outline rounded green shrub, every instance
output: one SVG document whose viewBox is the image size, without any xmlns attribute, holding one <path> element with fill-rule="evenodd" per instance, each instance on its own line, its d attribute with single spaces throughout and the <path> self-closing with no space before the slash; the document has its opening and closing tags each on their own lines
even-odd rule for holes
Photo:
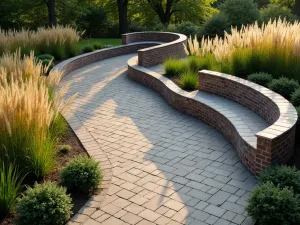
<svg viewBox="0 0 300 225">
<path fill-rule="evenodd" d="M 54 56 L 53 56 L 49 54 L 41 54 L 43 55 L 38 55 L 36 58 L 39 60 L 43 61 L 44 60 L 50 60 L 48 61 L 52 60 L 55 60 Z"/>
<path fill-rule="evenodd" d="M 245 25 L 253 23 L 257 20 L 259 19 L 260 13 L 257 4 L 252 0 L 227 0 L 221 5 L 220 10 L 220 12 L 224 13 L 228 18 L 229 21 L 232 26 L 240 28 L 243 25 Z"/>
<path fill-rule="evenodd" d="M 273 80 L 273 76 L 271 74 L 265 73 L 253 73 L 255 74 L 251 74 L 248 76 L 248 80 L 252 82 L 260 85 L 266 87 L 268 87 L 269 83 Z"/>
<path fill-rule="evenodd" d="M 171 76 L 177 76 L 186 72 L 187 72 L 188 68 L 188 65 L 186 61 L 184 61 L 176 59 L 167 59 L 164 64 L 165 74 Z"/>
<path fill-rule="evenodd" d="M 293 92 L 300 87 L 299 83 L 295 80 L 282 77 L 283 78 L 275 79 L 267 86 L 270 88 L 270 89 L 286 98 L 287 99 L 289 100 L 290 99 Z"/>
<path fill-rule="evenodd" d="M 273 183 L 276 186 L 278 186 L 282 188 L 287 187 L 292 188 L 296 194 L 300 194 L 300 171 L 299 171 L 294 167 L 290 167 L 283 165 L 272 165 L 266 169 L 261 172 L 258 178 L 258 183 L 260 184 L 264 183 L 269 182 Z"/>
<path fill-rule="evenodd" d="M 300 106 L 300 89 L 296 89 L 298 90 L 294 90 L 296 91 L 292 94 L 291 99 L 292 104 L 296 107 Z"/>
<path fill-rule="evenodd" d="M 62 145 L 60 146 L 59 147 L 59 152 L 64 153 L 64 154 L 70 152 L 72 149 L 73 148 L 69 145 Z"/>
<path fill-rule="evenodd" d="M 197 90 L 199 86 L 199 79 L 197 73 L 190 72 L 186 72 L 186 73 L 180 75 L 179 80 L 180 85 L 183 89 L 188 91 Z"/>
<path fill-rule="evenodd" d="M 298 196 L 294 195 L 293 191 L 286 187 L 285 188 L 281 188 L 277 186 L 270 182 L 268 182 L 257 186 L 253 191 L 248 201 L 246 209 L 248 213 L 254 220 L 258 220 L 259 224 L 268 225 L 295 225 L 299 224 L 300 218 L 300 202 Z"/>
<path fill-rule="evenodd" d="M 19 201 L 16 208 L 17 215 L 16 222 L 17 225 L 62 225 L 70 218 L 71 214 L 72 205 L 70 196 L 66 194 L 66 189 L 62 187 L 58 187 L 55 183 L 51 182 L 46 182 L 41 184 L 37 184 L 32 188 L 28 188 L 21 199 Z"/>
<path fill-rule="evenodd" d="M 103 45 L 101 43 L 97 42 L 98 43 L 94 43 L 93 48 L 96 49 L 102 49 L 103 47 Z"/>
<path fill-rule="evenodd" d="M 261 21 L 267 23 L 265 22 L 269 22 L 270 18 L 272 20 L 276 20 L 280 18 L 283 19 L 285 18 L 288 21 L 292 22 L 296 20 L 298 18 L 294 15 L 293 15 L 290 9 L 284 6 L 282 6 L 279 4 L 270 4 L 260 10 L 261 14 Z"/>
<path fill-rule="evenodd" d="M 199 36 L 203 36 L 216 37 L 217 34 L 220 37 L 224 37 L 225 31 L 231 30 L 230 29 L 230 24 L 227 16 L 223 13 L 219 13 L 218 15 L 215 15 L 206 21 L 201 30 L 199 34 Z"/>
<path fill-rule="evenodd" d="M 87 53 L 95 51 L 94 50 L 93 46 L 85 46 L 82 50 L 83 53 Z"/>
<path fill-rule="evenodd" d="M 73 191 L 77 191 L 85 193 L 87 193 L 91 190 L 96 189 L 97 187 L 100 183 L 102 179 L 102 175 L 99 168 L 99 164 L 95 159 L 85 156 L 79 156 L 70 161 L 68 165 L 61 172 L 61 178 L 63 185 L 67 187 L 68 190 Z"/>
<path fill-rule="evenodd" d="M 189 37 L 190 36 L 194 37 L 194 36 L 198 34 L 200 30 L 200 27 L 191 22 L 187 21 L 188 22 L 184 22 L 177 24 L 169 24 L 166 30 L 166 31 L 171 32 L 177 33 L 181 33 Z M 165 30 L 165 28 L 163 27 L 159 30 Z"/>
</svg>

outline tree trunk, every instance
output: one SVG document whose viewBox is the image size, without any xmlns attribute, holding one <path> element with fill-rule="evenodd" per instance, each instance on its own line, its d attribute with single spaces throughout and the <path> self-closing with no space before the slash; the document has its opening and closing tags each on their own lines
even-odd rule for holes
<svg viewBox="0 0 300 225">
<path fill-rule="evenodd" d="M 126 33 L 128 33 L 128 14 L 127 16 L 128 8 L 128 0 L 117 0 L 118 9 L 119 17 L 119 33 L 120 35 Z"/>
<path fill-rule="evenodd" d="M 295 4 L 293 9 L 293 13 L 299 17 L 300 19 L 300 0 L 295 0 Z"/>
<path fill-rule="evenodd" d="M 48 10 L 48 22 L 50 27 L 55 26 L 56 26 L 57 23 L 56 22 L 55 4 L 55 0 L 48 0 L 47 6 Z"/>
<path fill-rule="evenodd" d="M 153 9 L 157 14 L 159 18 L 161 23 L 165 26 L 168 26 L 170 22 L 172 14 L 173 14 L 172 8 L 174 3 L 173 0 L 168 0 L 166 1 L 166 5 L 165 10 L 163 6 L 163 1 L 162 0 L 156 1 L 158 0 L 147 0 L 147 1 Z"/>
</svg>

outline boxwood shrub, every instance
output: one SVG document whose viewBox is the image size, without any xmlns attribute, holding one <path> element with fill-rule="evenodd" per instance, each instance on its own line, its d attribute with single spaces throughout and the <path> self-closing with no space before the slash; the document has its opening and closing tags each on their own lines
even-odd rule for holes
<svg viewBox="0 0 300 225">
<path fill-rule="evenodd" d="M 272 165 L 266 169 L 261 172 L 258 178 L 258 183 L 260 184 L 264 183 L 269 182 L 273 183 L 276 186 L 283 187 L 281 188 L 287 187 L 292 188 L 296 194 L 300 194 L 300 171 L 299 171 L 294 167 L 290 167 L 283 165 Z"/>
<path fill-rule="evenodd" d="M 99 164 L 95 159 L 85 156 L 78 156 L 71 160 L 67 166 L 61 171 L 61 177 L 62 183 L 68 190 L 72 191 L 76 191 L 86 193 L 97 188 L 97 187 L 100 183 L 102 179 L 102 173 L 101 173 L 99 168 Z"/>
<path fill-rule="evenodd" d="M 258 220 L 259 224 L 266 225 L 295 225 L 299 224 L 300 218 L 300 203 L 298 195 L 295 196 L 293 191 L 287 187 L 281 188 L 269 182 L 258 185 L 255 189 L 248 200 L 248 204 L 246 208 L 247 212 L 254 220 Z"/>
<path fill-rule="evenodd" d="M 292 104 L 296 107 L 300 106 L 300 89 L 298 89 L 292 94 L 291 99 Z"/>
<path fill-rule="evenodd" d="M 32 188 L 28 188 L 24 194 L 24 196 L 20 199 L 16 209 L 17 214 L 16 223 L 18 225 L 62 225 L 70 218 L 71 214 L 72 205 L 70 196 L 66 194 L 66 189 L 63 187 L 58 187 L 55 183 L 51 182 L 46 182 L 41 184 L 37 184 Z"/>
<path fill-rule="evenodd" d="M 270 83 L 268 87 L 275 92 L 276 92 L 284 97 L 289 100 L 290 100 L 291 96 L 295 91 L 295 90 L 300 88 L 300 87 L 299 83 L 295 80 L 282 77 L 283 78 L 275 79 Z"/>
<path fill-rule="evenodd" d="M 253 73 L 255 74 L 251 74 L 248 76 L 248 80 L 252 82 L 260 85 L 268 88 L 269 82 L 270 84 L 273 79 L 272 75 L 267 73 Z"/>
</svg>

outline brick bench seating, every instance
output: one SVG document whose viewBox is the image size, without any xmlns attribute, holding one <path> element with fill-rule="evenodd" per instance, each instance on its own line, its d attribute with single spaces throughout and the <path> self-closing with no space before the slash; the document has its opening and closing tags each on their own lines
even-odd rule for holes
<svg viewBox="0 0 300 225">
<path fill-rule="evenodd" d="M 224 136 L 228 138 L 236 149 L 242 161 L 250 171 L 256 174 L 273 162 L 284 163 L 289 159 L 293 152 L 295 133 L 295 124 L 297 120 L 297 114 L 295 109 L 289 102 L 279 95 L 265 88 L 245 80 L 233 76 L 205 70 L 199 72 L 200 85 L 199 91 L 187 92 L 180 88 L 170 80 L 158 73 L 137 64 L 138 59 L 135 57 L 128 61 L 128 73 L 130 78 L 157 91 L 175 108 L 188 114 L 195 116 L 221 131 Z M 256 129 L 250 126 L 253 121 L 259 122 L 260 126 L 258 125 Z M 247 115 L 253 119 L 247 120 Z"/>
</svg>

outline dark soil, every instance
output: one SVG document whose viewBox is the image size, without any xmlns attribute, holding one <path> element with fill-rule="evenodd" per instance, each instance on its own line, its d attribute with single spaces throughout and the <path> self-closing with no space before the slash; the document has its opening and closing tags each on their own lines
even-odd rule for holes
<svg viewBox="0 0 300 225">
<path fill-rule="evenodd" d="M 60 145 L 69 145 L 73 148 L 70 152 L 66 153 L 62 153 L 58 152 L 56 158 L 56 165 L 52 171 L 48 174 L 47 174 L 43 180 L 38 183 L 40 183 L 46 181 L 53 181 L 59 183 L 60 181 L 59 175 L 62 168 L 66 166 L 69 161 L 76 156 L 83 155 L 88 155 L 86 151 L 75 134 L 69 126 L 66 133 L 63 137 L 62 137 L 57 147 L 58 149 Z M 73 207 L 72 211 L 75 215 L 80 209 L 88 200 L 90 196 L 86 194 L 76 193 L 70 193 L 72 198 Z M 0 225 L 14 225 L 13 221 L 16 215 L 14 213 L 10 213 L 4 220 L 0 221 Z"/>
</svg>

